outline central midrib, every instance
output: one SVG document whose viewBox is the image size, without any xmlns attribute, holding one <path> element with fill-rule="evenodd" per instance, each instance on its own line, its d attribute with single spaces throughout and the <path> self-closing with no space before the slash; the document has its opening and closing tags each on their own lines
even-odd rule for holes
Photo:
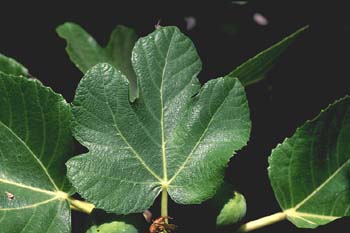
<svg viewBox="0 0 350 233">
<path fill-rule="evenodd" d="M 165 57 L 165 61 L 164 66 L 162 72 L 161 82 L 160 89 L 160 108 L 161 106 L 160 118 L 161 136 L 162 136 L 161 140 L 162 150 L 163 173 L 163 181 L 167 186 L 168 180 L 167 173 L 167 169 L 166 150 L 166 145 L 164 127 L 164 111 L 163 92 L 163 86 L 166 68 L 168 63 L 167 63 L 171 45 L 173 40 L 174 34 L 175 33 L 173 33 L 170 40 L 166 56 Z"/>
<path fill-rule="evenodd" d="M 288 215 L 286 216 L 293 217 L 304 217 L 315 218 L 325 220 L 329 220 L 331 221 L 336 219 L 340 217 L 338 216 L 326 215 L 312 214 L 314 213 L 301 212 L 297 211 L 293 208 L 294 209 L 290 209 L 283 211 Z"/>
</svg>

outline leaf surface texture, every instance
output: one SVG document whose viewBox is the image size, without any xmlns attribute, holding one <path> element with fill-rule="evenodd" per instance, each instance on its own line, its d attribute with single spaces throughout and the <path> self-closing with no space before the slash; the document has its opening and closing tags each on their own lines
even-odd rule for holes
<svg viewBox="0 0 350 233">
<path fill-rule="evenodd" d="M 306 122 L 302 127 L 298 128 L 294 135 L 286 140 L 273 151 L 269 161 L 269 177 L 277 199 L 281 207 L 286 214 L 289 220 L 299 227 L 304 228 L 314 228 L 320 225 L 326 224 L 341 217 L 350 215 L 350 203 L 349 199 L 350 193 L 349 185 L 350 169 L 350 98 L 346 97 L 329 106 L 326 110 L 322 111 L 318 117 L 311 121 Z"/>
</svg>

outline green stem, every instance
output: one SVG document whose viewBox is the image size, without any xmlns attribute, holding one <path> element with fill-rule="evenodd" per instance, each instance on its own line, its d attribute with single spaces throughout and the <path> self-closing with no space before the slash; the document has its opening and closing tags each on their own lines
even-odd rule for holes
<svg viewBox="0 0 350 233">
<path fill-rule="evenodd" d="M 78 200 L 71 197 L 68 197 L 68 200 L 70 204 L 71 209 L 82 212 L 87 214 L 91 214 L 91 213 L 95 207 L 93 204 L 83 201 Z"/>
<path fill-rule="evenodd" d="M 161 216 L 164 217 L 168 217 L 168 198 L 167 189 L 165 188 L 164 187 L 162 191 L 161 202 Z M 165 223 L 168 223 L 168 218 L 166 218 L 164 219 Z M 163 233 L 167 233 L 166 229 L 165 231 L 164 229 Z"/>
<path fill-rule="evenodd" d="M 240 227 L 237 231 L 237 233 L 239 233 L 250 232 L 254 230 L 259 229 L 266 226 L 271 225 L 278 222 L 286 219 L 287 215 L 283 212 L 279 212 L 256 220 L 246 223 Z"/>
<path fill-rule="evenodd" d="M 162 190 L 161 203 L 161 216 L 164 217 L 168 217 L 168 197 L 167 190 L 165 189 Z M 168 223 L 168 219 L 165 219 L 166 223 Z"/>
</svg>

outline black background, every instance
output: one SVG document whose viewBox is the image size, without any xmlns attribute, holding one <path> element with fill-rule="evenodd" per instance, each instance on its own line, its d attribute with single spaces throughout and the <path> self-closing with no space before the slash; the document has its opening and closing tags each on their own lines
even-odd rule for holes
<svg viewBox="0 0 350 233">
<path fill-rule="evenodd" d="M 11 5 L 0 4 L 0 52 L 16 59 L 29 68 L 30 73 L 71 101 L 74 95 L 74 91 L 82 75 L 69 60 L 64 49 L 66 43 L 55 34 L 55 27 L 67 21 L 71 21 L 80 24 L 102 44 L 106 43 L 110 33 L 116 25 L 123 24 L 134 28 L 141 37 L 150 33 L 160 18 L 162 25 L 177 25 L 194 41 L 203 63 L 203 70 L 199 77 L 202 82 L 226 74 L 242 62 L 308 23 L 311 28 L 293 43 L 268 74 L 268 79 L 247 88 L 247 92 L 253 125 L 251 139 L 248 145 L 231 160 L 225 178 L 232 182 L 246 197 L 248 205 L 248 212 L 244 222 L 280 211 L 274 196 L 267 175 L 267 158 L 273 148 L 305 121 L 316 116 L 320 110 L 337 99 L 349 94 L 350 62 L 348 58 L 350 51 L 350 23 L 345 5 L 336 4 L 326 1 L 322 4 L 317 1 L 252 1 L 242 7 L 229 1 L 216 1 L 210 5 L 200 1 L 190 4 L 177 2 L 147 3 L 115 1 L 90 3 L 87 1 L 76 4 L 60 2 L 35 3 L 31 0 L 31 4 L 15 3 Z M 179 226 L 178 232 L 215 232 L 213 212 L 206 204 L 198 206 L 183 206 L 170 203 L 169 214 Z M 290 223 L 286 221 L 261 229 L 256 232 L 348 232 L 350 222 L 346 219 L 342 219 L 314 230 L 298 230 Z M 262 13 L 270 21 L 267 26 L 256 25 L 251 16 L 256 12 Z M 80 232 L 85 219 L 83 214 L 74 214 L 73 221 L 75 223 L 74 232 Z M 184 20 L 185 16 L 194 16 L 197 21 L 196 27 L 190 31 L 186 31 L 186 24 Z M 228 33 L 224 28 L 235 26 L 235 33 Z M 155 215 L 159 215 L 159 203 L 152 208 Z M 226 232 L 235 232 L 231 229 Z"/>
</svg>

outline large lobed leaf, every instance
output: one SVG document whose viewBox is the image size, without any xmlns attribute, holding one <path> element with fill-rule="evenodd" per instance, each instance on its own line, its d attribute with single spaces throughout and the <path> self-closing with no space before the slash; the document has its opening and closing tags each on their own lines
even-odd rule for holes
<svg viewBox="0 0 350 233">
<path fill-rule="evenodd" d="M 21 76 L 19 75 L 28 76 L 28 70 L 21 64 L 12 58 L 7 57 L 0 53 L 0 72 L 7 74 L 8 74 L 14 75 Z"/>
<path fill-rule="evenodd" d="M 243 147 L 249 138 L 250 128 L 249 111 L 244 89 L 236 78 L 219 78 L 209 81 L 201 89 L 197 77 L 201 69 L 201 63 L 192 42 L 175 27 L 162 27 L 149 35 L 138 40 L 132 52 L 132 63 L 138 79 L 139 97 L 134 103 L 130 103 L 128 97 L 128 81 L 120 71 L 107 64 L 98 64 L 88 71 L 79 84 L 73 104 L 74 126 L 74 133 L 77 140 L 89 149 L 88 153 L 75 157 L 67 162 L 68 176 L 81 195 L 104 210 L 125 214 L 133 212 L 140 212 L 150 207 L 163 188 L 175 202 L 183 204 L 200 203 L 213 195 L 222 181 L 225 166 L 235 151 Z"/>
<path fill-rule="evenodd" d="M 25 232 L 32 233 L 53 232 L 70 232 L 70 207 L 66 199 L 72 188 L 65 176 L 65 168 L 64 164 L 71 152 L 72 146 L 72 139 L 70 127 L 71 114 L 70 107 L 62 97 L 43 85 L 38 80 L 30 80 L 23 77 L 12 76 L 0 72 L 0 139 L 0 228 L 2 233 Z"/>
<path fill-rule="evenodd" d="M 137 87 L 135 74 L 131 64 L 131 55 L 132 49 L 137 39 L 137 35 L 133 29 L 121 25 L 116 27 L 113 31 L 106 47 L 102 48 L 91 35 L 90 35 L 82 28 L 78 25 L 73 23 L 66 23 L 61 25 L 56 29 L 59 36 L 67 41 L 67 45 L 66 50 L 70 58 L 80 70 L 84 73 L 89 69 L 98 63 L 106 62 L 112 65 L 123 73 L 127 78 L 130 83 L 130 99 L 133 100 L 137 97 Z"/>
<path fill-rule="evenodd" d="M 302 32 L 308 28 L 308 26 L 305 26 L 273 45 L 242 64 L 226 76 L 231 77 L 237 77 L 241 81 L 242 85 L 247 86 L 251 84 L 255 83 L 265 78 L 265 74 L 270 70 L 281 55 L 290 45 Z"/>
<path fill-rule="evenodd" d="M 346 97 L 327 107 L 318 117 L 311 121 L 309 121 L 299 128 L 291 138 L 287 139 L 273 151 L 269 161 L 269 177 L 277 199 L 281 207 L 286 214 L 288 219 L 298 227 L 307 228 L 314 228 L 320 225 L 326 224 L 334 220 L 344 216 L 350 216 L 350 191 L 349 187 L 350 167 L 350 98 Z"/>
</svg>

